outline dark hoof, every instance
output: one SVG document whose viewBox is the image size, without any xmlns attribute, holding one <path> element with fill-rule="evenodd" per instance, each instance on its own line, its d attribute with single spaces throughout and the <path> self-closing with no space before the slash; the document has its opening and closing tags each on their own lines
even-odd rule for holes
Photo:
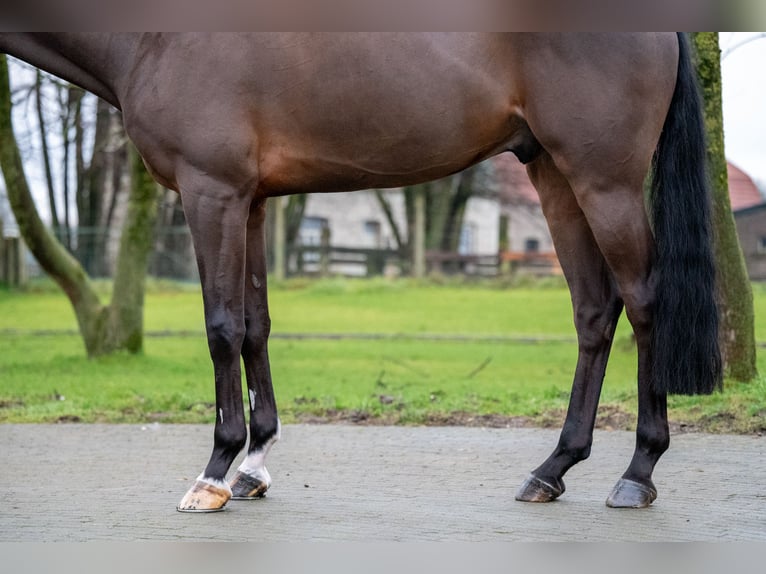
<svg viewBox="0 0 766 574">
<path fill-rule="evenodd" d="M 657 496 L 657 491 L 653 485 L 647 485 L 628 479 L 620 479 L 609 496 L 606 501 L 606 506 L 614 508 L 645 508 L 650 506 Z"/>
<path fill-rule="evenodd" d="M 530 474 L 518 491 L 515 497 L 517 501 L 530 502 L 549 502 L 554 500 L 564 493 L 565 486 L 562 480 L 558 480 L 556 485 L 551 484 L 540 479 Z"/>
<path fill-rule="evenodd" d="M 232 500 L 251 500 L 264 497 L 270 485 L 270 483 L 258 477 L 254 477 L 238 471 L 229 483 L 232 491 Z"/>
<path fill-rule="evenodd" d="M 228 486 L 225 482 L 208 480 L 199 478 L 186 494 L 177 507 L 178 512 L 214 512 L 224 510 L 224 506 L 231 496 L 231 492 Z"/>
</svg>

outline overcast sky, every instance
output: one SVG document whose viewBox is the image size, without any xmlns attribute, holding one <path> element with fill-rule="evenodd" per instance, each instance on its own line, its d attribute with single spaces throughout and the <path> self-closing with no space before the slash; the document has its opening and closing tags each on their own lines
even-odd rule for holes
<svg viewBox="0 0 766 574">
<path fill-rule="evenodd" d="M 722 74 L 725 144 L 728 159 L 747 173 L 760 184 L 763 191 L 766 186 L 766 38 L 760 38 L 736 48 L 727 55 L 725 50 L 751 37 L 758 37 L 761 33 L 720 33 L 720 42 L 724 55 L 722 62 Z"/>
</svg>

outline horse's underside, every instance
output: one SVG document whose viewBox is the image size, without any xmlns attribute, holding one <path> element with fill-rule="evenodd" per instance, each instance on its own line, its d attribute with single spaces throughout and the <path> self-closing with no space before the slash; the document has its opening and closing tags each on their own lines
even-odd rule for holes
<svg viewBox="0 0 766 574">
<path fill-rule="evenodd" d="M 218 510 L 231 498 L 262 497 L 271 482 L 263 460 L 280 433 L 266 349 L 269 331 L 263 225 L 266 199 L 275 195 L 401 186 L 446 176 L 500 152 L 513 151 L 525 164 L 537 190 L 572 296 L 579 351 L 569 411 L 557 448 L 520 488 L 518 500 L 549 502 L 564 492 L 563 473 L 589 454 L 599 395 L 617 319 L 624 307 L 635 332 L 638 350 L 638 413 L 636 450 L 629 466 L 607 501 L 612 506 L 648 506 L 657 495 L 650 474 L 669 441 L 666 408 L 666 392 L 710 392 L 720 377 L 704 182 L 701 123 L 688 53 L 675 34 L 266 34 L 26 35 L 0 34 L 0 49 L 90 89 L 123 110 L 126 129 L 158 181 L 180 192 L 194 242 L 202 283 L 208 339 L 215 372 L 216 404 L 215 447 L 208 465 L 179 505 L 179 510 Z M 228 483 L 225 474 L 248 438 L 241 392 L 240 355 L 244 360 L 249 397 L 250 441 L 247 457 Z M 643 183 L 655 156 L 654 238 L 644 206 Z M 685 328 L 693 329 L 695 342 L 683 336 Z M 674 267 L 681 264 L 686 271 L 674 278 Z"/>
</svg>

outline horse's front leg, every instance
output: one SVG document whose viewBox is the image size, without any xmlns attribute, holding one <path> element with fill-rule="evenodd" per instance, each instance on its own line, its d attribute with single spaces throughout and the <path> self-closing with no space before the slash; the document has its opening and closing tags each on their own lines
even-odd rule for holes
<svg viewBox="0 0 766 574">
<path fill-rule="evenodd" d="M 587 458 L 590 453 L 599 398 L 614 332 L 622 307 L 612 275 L 595 241 L 589 225 L 568 183 L 546 153 L 529 165 L 528 172 L 540 195 L 543 208 L 571 294 L 578 340 L 578 359 L 566 418 L 557 446 L 551 455 L 531 473 L 516 495 L 517 500 L 529 502 L 548 502 L 560 496 L 565 490 L 563 476 L 574 464 Z"/>
<path fill-rule="evenodd" d="M 265 242 L 264 226 L 266 201 L 256 201 L 252 204 L 247 229 L 247 243 L 245 293 L 245 316 L 246 332 L 242 353 L 246 374 L 250 415 L 250 441 L 247 455 L 230 483 L 234 499 L 254 499 L 262 497 L 271 484 L 271 478 L 265 466 L 265 458 L 269 450 L 279 437 L 280 427 L 272 384 L 267 346 L 270 327 L 267 294 Z"/>
<path fill-rule="evenodd" d="M 216 400 L 214 444 L 209 463 L 177 507 L 179 511 L 213 511 L 222 509 L 232 494 L 226 479 L 226 473 L 237 455 L 245 445 L 247 436 L 243 408 L 240 363 L 240 355 L 245 335 L 244 289 L 246 238 L 246 229 L 250 200 L 237 191 L 208 178 L 198 177 L 188 186 L 181 186 L 184 212 L 192 234 L 201 278 L 208 343 L 214 369 Z"/>
</svg>

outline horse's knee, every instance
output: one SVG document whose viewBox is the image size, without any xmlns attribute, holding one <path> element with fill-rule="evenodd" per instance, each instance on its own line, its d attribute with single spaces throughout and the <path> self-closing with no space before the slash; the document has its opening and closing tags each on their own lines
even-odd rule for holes
<svg viewBox="0 0 766 574">
<path fill-rule="evenodd" d="M 243 320 L 237 320 L 231 313 L 221 312 L 213 315 L 207 319 L 206 324 L 209 348 L 213 361 L 217 358 L 232 358 L 240 355 L 245 334 L 245 328 Z"/>
</svg>

